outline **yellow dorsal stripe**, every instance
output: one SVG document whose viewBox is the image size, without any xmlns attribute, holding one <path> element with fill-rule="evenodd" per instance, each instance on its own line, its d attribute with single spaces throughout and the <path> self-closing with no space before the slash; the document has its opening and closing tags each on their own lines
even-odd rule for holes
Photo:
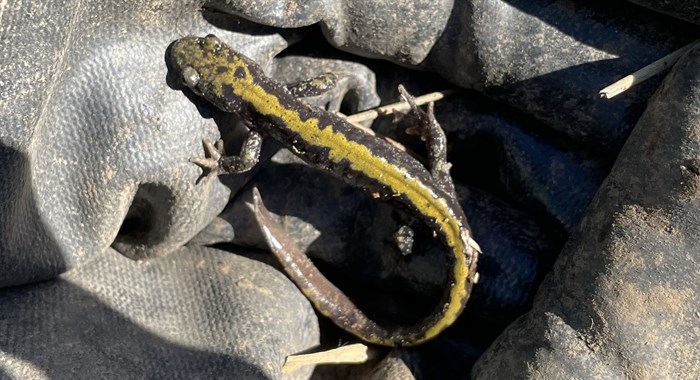
<svg viewBox="0 0 700 380">
<path fill-rule="evenodd" d="M 271 115 L 280 118 L 286 123 L 286 127 L 298 134 L 301 138 L 315 145 L 329 149 L 329 159 L 337 163 L 343 159 L 347 159 L 353 169 L 388 186 L 393 191 L 404 195 L 420 213 L 436 221 L 444 234 L 446 242 L 455 256 L 453 271 L 454 284 L 450 290 L 450 301 L 440 320 L 426 331 L 422 339 L 412 343 L 416 344 L 433 337 L 454 322 L 461 310 L 462 301 L 468 295 L 465 287 L 469 272 L 466 256 L 468 235 L 464 234 L 460 221 L 449 207 L 444 199 L 440 197 L 422 183 L 414 178 L 404 169 L 391 164 L 381 157 L 375 155 L 364 145 L 348 140 L 343 134 L 334 131 L 332 125 L 321 127 L 317 118 L 302 120 L 298 112 L 283 106 L 277 97 L 256 84 L 245 62 L 235 58 L 233 62 L 222 60 L 221 65 L 232 68 L 226 73 L 201 73 L 203 77 L 213 78 L 215 89 L 222 89 L 226 85 L 230 86 L 235 94 L 252 105 L 262 115 Z M 244 78 L 234 76 L 235 69 L 243 69 L 245 73 Z M 211 65 L 212 70 L 217 66 Z"/>
</svg>

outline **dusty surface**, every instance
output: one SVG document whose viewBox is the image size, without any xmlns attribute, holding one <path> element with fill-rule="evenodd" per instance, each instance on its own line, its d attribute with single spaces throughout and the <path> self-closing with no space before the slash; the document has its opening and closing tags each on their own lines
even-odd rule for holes
<svg viewBox="0 0 700 380">
<path fill-rule="evenodd" d="M 315 169 L 274 164 L 249 175 L 199 182 L 201 170 L 188 159 L 203 156 L 202 139 L 227 138 L 229 153 L 237 152 L 236 117 L 219 113 L 176 85 L 181 78 L 170 78 L 166 58 L 168 46 L 181 36 L 214 34 L 259 63 L 271 76 L 288 83 L 328 71 L 345 71 L 345 85 L 316 104 L 352 109 L 396 100 L 398 82 L 416 94 L 458 87 L 460 92 L 436 104 L 436 114 L 450 136 L 450 156 L 462 203 L 485 254 L 480 261 L 481 282 L 457 324 L 440 337 L 400 358 L 412 372 L 431 379 L 464 374 L 506 324 L 530 306 L 534 291 L 610 168 L 614 157 L 664 76 L 659 76 L 610 102 L 596 96 L 600 88 L 697 37 L 692 26 L 630 4 L 559 0 L 387 1 L 331 0 L 307 2 L 276 0 L 221 0 L 219 10 L 202 10 L 202 1 L 161 0 L 112 2 L 66 0 L 59 3 L 0 0 L 0 267 L 2 329 L 0 343 L 8 358 L 0 367 L 24 378 L 42 371 L 52 378 L 75 377 L 89 364 L 109 371 L 124 363 L 159 362 L 151 370 L 193 373 L 205 367 L 218 370 L 234 363 L 273 379 L 282 349 L 247 351 L 255 340 L 268 340 L 274 318 L 308 317 L 308 303 L 285 302 L 289 288 L 272 281 L 264 288 L 250 276 L 226 282 L 243 268 L 266 275 L 268 267 L 243 264 L 222 254 L 212 255 L 221 266 L 205 261 L 197 276 L 178 283 L 178 265 L 200 265 L 181 256 L 141 283 L 132 283 L 142 268 L 117 254 L 143 260 L 168 259 L 184 244 L 217 244 L 232 256 L 253 240 L 256 226 L 233 206 L 216 218 L 254 175 L 264 176 L 266 204 L 281 203 L 288 226 L 295 226 L 309 252 L 337 272 L 350 292 L 368 294 L 391 313 L 441 288 L 440 276 L 446 269 L 429 238 L 409 257 L 394 253 L 393 226 L 407 222 L 390 206 L 360 201 L 346 188 L 329 187 Z M 692 257 L 665 249 L 674 244 L 696 251 L 687 210 L 696 200 L 698 161 L 690 126 L 697 104 L 688 86 L 696 79 L 679 79 L 677 72 L 653 104 L 640 133 L 619 166 L 644 172 L 613 177 L 597 204 L 608 211 L 590 215 L 584 231 L 598 231 L 593 242 L 582 232 L 571 242 L 608 255 L 602 258 L 577 251 L 562 262 L 544 290 L 567 284 L 550 302 L 541 296 L 536 306 L 543 328 L 529 330 L 528 340 L 549 339 L 554 348 L 536 351 L 540 358 L 560 356 L 560 360 L 529 361 L 532 374 L 560 365 L 573 369 L 583 353 L 620 353 L 598 367 L 601 374 L 646 374 L 646 363 L 665 364 L 664 356 L 642 354 L 694 332 L 697 320 L 685 315 L 695 299 L 684 278 L 692 268 Z M 163 295 L 190 297 L 192 309 L 173 311 L 173 324 L 157 325 L 144 310 L 157 312 Z M 187 313 L 197 313 L 212 339 L 193 339 Z M 55 285 L 56 278 L 69 271 L 73 285 Z M 680 349 L 661 351 L 685 359 L 694 352 Z M 666 332 L 667 339 L 642 323 L 651 320 Z M 100 374 L 104 378 L 126 377 L 117 370 Z M 56 358 L 63 350 L 80 365 Z M 376 297 L 386 289 L 400 296 Z M 132 326 L 134 320 L 150 329 L 146 332 Z M 252 297 L 227 299 L 239 291 Z M 580 320 L 568 313 L 582 307 Z M 630 314 L 627 305 L 644 305 Z M 249 322 L 261 328 L 242 331 Z M 282 300 L 270 306 L 270 295 Z M 180 360 L 166 364 L 169 355 Z M 650 124 L 664 125 L 649 132 Z"/>
<path fill-rule="evenodd" d="M 0 378 L 35 379 L 90 378 L 202 378 L 251 378 L 284 378 L 295 379 L 308 377 L 313 368 L 305 368 L 283 377 L 281 368 L 286 356 L 316 346 L 319 338 L 318 321 L 309 303 L 283 275 L 267 265 L 226 252 L 207 248 L 183 248 L 166 257 L 144 262 L 133 261 L 112 250 L 97 255 L 95 260 L 56 279 L 37 284 L 0 290 Z"/>
<path fill-rule="evenodd" d="M 591 377 L 647 379 L 662 378 L 694 378 L 700 371 L 700 282 L 700 241 L 700 172 L 697 167 L 700 156 L 700 76 L 696 69 L 700 61 L 700 47 L 694 49 L 677 64 L 651 102 L 619 156 L 613 170 L 594 200 L 586 216 L 537 294 L 533 310 L 509 327 L 482 357 L 473 371 L 474 378 L 542 378 Z"/>
</svg>

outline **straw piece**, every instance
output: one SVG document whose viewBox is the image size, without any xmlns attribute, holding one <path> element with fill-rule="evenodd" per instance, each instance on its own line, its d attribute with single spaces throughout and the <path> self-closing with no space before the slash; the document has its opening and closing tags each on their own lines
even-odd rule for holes
<svg viewBox="0 0 700 380">
<path fill-rule="evenodd" d="M 398 111 L 405 111 L 410 109 L 410 105 L 406 102 L 402 101 L 362 112 L 348 116 L 347 115 L 347 120 L 352 123 L 357 123 L 365 121 L 373 120 L 380 116 L 392 114 Z M 442 91 L 434 92 L 413 98 L 418 106 L 439 100 L 454 93 L 454 90 L 446 90 Z"/>
<path fill-rule="evenodd" d="M 633 86 L 642 82 L 653 76 L 674 65 L 680 57 L 693 47 L 698 41 L 695 41 L 675 51 L 631 74 L 619 80 L 599 91 L 600 98 L 609 99 L 620 94 Z"/>
<path fill-rule="evenodd" d="M 288 356 L 282 368 L 282 373 L 291 373 L 303 367 L 311 365 L 328 364 L 355 364 L 364 363 L 377 357 L 381 351 L 377 348 L 369 347 L 363 344 L 357 343 L 321 352 L 313 353 L 309 354 L 293 355 Z"/>
</svg>

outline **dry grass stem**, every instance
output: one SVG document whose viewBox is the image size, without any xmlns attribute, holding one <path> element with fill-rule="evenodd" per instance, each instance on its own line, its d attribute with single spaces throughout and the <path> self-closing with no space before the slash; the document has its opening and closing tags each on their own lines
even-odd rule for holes
<svg viewBox="0 0 700 380">
<path fill-rule="evenodd" d="M 378 349 L 357 343 L 321 352 L 313 353 L 309 354 L 293 355 L 288 356 L 282 368 L 282 373 L 291 373 L 302 367 L 313 365 L 326 364 L 358 364 L 366 362 L 377 357 L 381 351 Z"/>
<path fill-rule="evenodd" d="M 600 98 L 609 99 L 620 94 L 633 86 L 642 82 L 674 65 L 680 57 L 693 47 L 698 42 L 696 41 L 667 55 L 660 59 L 621 79 L 599 91 Z"/>
<path fill-rule="evenodd" d="M 345 118 L 352 123 L 358 123 L 375 119 L 380 116 L 389 115 L 399 111 L 406 111 L 410 109 L 409 103 L 403 101 L 379 107 L 348 116 Z M 445 90 L 443 91 L 433 92 L 421 96 L 415 97 L 415 101 L 418 106 L 437 101 L 446 97 L 454 93 L 454 90 Z"/>
</svg>

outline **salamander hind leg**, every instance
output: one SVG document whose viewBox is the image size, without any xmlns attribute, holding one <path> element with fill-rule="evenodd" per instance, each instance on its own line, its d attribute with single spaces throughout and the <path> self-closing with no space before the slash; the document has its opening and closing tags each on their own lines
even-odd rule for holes
<svg viewBox="0 0 700 380">
<path fill-rule="evenodd" d="M 408 112 L 400 121 L 409 125 L 405 133 L 420 137 L 426 144 L 428 156 L 428 168 L 437 186 L 446 193 L 455 196 L 455 191 L 453 182 L 450 172 L 451 165 L 447 160 L 447 142 L 445 134 L 442 128 L 434 116 L 434 103 L 429 103 L 426 111 L 424 111 L 415 104 L 414 97 L 400 84 L 399 89 L 402 98 L 409 103 L 411 108 Z"/>
</svg>

